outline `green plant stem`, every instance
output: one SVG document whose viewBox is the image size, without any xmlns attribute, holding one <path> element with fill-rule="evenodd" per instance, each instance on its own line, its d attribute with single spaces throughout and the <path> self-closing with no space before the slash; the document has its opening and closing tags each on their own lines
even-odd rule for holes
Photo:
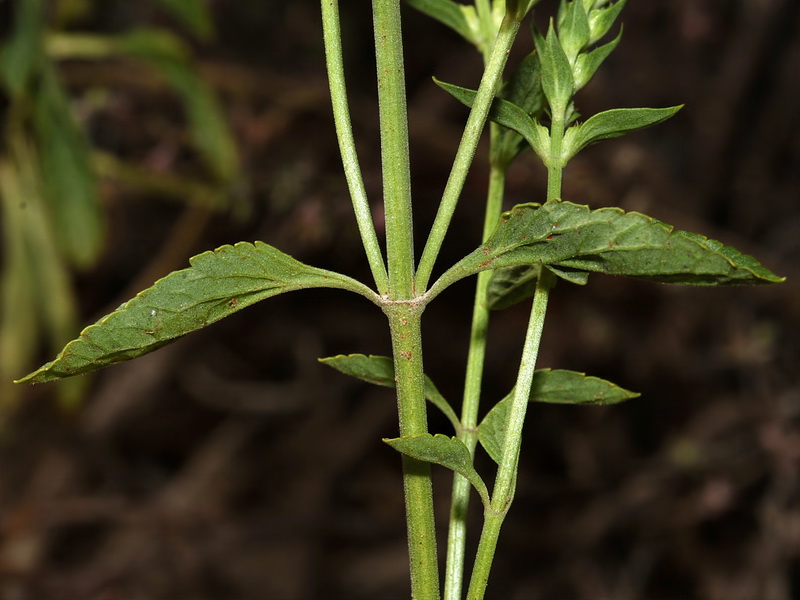
<svg viewBox="0 0 800 600">
<path fill-rule="evenodd" d="M 373 19 L 377 69 L 384 207 L 385 212 L 389 287 L 388 296 L 394 300 L 408 300 L 415 296 L 413 233 L 407 113 L 401 28 L 400 0 L 373 0 Z"/>
<path fill-rule="evenodd" d="M 490 507 L 485 513 L 485 518 L 467 597 L 470 600 L 481 600 L 484 596 L 501 526 L 512 502 L 515 489 L 523 424 L 527 409 L 544 322 L 550 289 L 554 282 L 554 277 L 549 271 L 542 269 L 538 280 L 522 354 L 521 362 L 507 424 L 502 457 L 493 490 Z"/>
<path fill-rule="evenodd" d="M 427 433 L 426 405 L 424 398 L 424 378 L 421 339 L 421 315 L 425 305 L 420 301 L 386 303 L 384 310 L 389 319 L 393 350 L 400 430 L 400 436 L 412 436 Z M 410 565 L 412 600 L 439 600 L 439 577 L 430 464 L 402 455 Z"/>
<path fill-rule="evenodd" d="M 489 510 L 485 512 L 484 523 L 468 592 L 468 600 L 483 600 L 501 527 L 513 499 L 515 489 L 522 432 L 545 319 L 550 290 L 555 282 L 555 276 L 542 266 L 538 278 L 512 402 L 507 424 L 502 457 L 498 470 Z M 550 145 L 547 163 L 548 172 L 547 199 L 560 198 L 564 160 L 560 157 L 565 126 L 564 116 L 557 113 L 552 119 L 550 135 Z"/>
<path fill-rule="evenodd" d="M 382 253 L 375 229 L 358 159 L 349 112 L 343 61 L 342 42 L 338 0 L 322 0 L 321 4 L 324 42 L 327 68 L 334 120 L 345 174 L 361 238 L 378 292 L 382 295 L 388 294 L 388 277 Z"/>
<path fill-rule="evenodd" d="M 564 162 L 561 156 L 563 138 L 565 127 L 563 116 L 558 116 L 553 118 L 550 130 L 550 149 L 549 158 L 547 162 L 548 173 L 547 190 L 547 199 L 553 199 L 560 198 L 561 194 L 562 173 L 564 166 Z"/>
<path fill-rule="evenodd" d="M 485 359 L 489 313 L 487 302 L 487 293 L 492 274 L 492 270 L 478 273 L 473 310 L 459 437 L 473 456 L 477 441 L 477 421 L 480 401 L 482 378 Z M 472 486 L 467 479 L 454 473 L 448 537 L 444 600 L 461 600 L 467 524 L 466 518 Z M 505 165 L 491 164 L 482 240 L 486 240 L 492 232 L 501 214 L 506 170 Z M 491 136 L 493 145 L 500 131 L 499 125 L 491 124 Z"/>
<path fill-rule="evenodd" d="M 394 360 L 400 432 L 401 437 L 427 434 L 427 424 L 421 337 L 421 317 L 425 302 L 415 298 L 412 216 L 407 116 L 401 34 L 400 0 L 372 0 L 378 81 L 379 108 L 389 287 L 383 308 L 389 320 Z M 413 459 L 404 455 L 402 459 L 411 579 L 411 595 L 414 600 L 439 600 L 439 579 L 430 464 Z"/>
<path fill-rule="evenodd" d="M 454 212 L 476 150 L 490 107 L 502 78 L 502 73 L 508 57 L 508 53 L 516 37 L 521 21 L 506 14 L 501 24 L 498 35 L 475 97 L 455 159 L 430 233 L 418 266 L 417 279 L 417 287 L 420 291 L 425 290 Z"/>
</svg>

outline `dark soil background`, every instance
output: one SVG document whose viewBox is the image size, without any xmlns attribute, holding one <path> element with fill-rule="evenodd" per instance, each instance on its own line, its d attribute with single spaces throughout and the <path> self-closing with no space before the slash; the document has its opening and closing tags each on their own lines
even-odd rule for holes
<svg viewBox="0 0 800 600">
<path fill-rule="evenodd" d="M 488 597 L 500 600 L 800 600 L 800 267 L 800 4 L 795 0 L 648 0 L 628 3 L 622 44 L 578 99 L 583 115 L 614 107 L 687 105 L 674 120 L 651 130 L 595 146 L 575 158 L 566 172 L 564 197 L 575 202 L 635 210 L 734 245 L 790 279 L 785 285 L 757 288 L 680 288 L 595 276 L 585 289 L 562 283 L 554 293 L 540 365 L 586 371 L 643 394 L 626 405 L 604 408 L 530 407 L 517 496 L 503 532 Z M 396 600 L 409 597 L 399 457 L 379 440 L 397 433 L 391 392 L 351 381 L 315 362 L 317 357 L 341 353 L 387 354 L 390 343 L 381 313 L 363 299 L 331 290 L 278 296 L 141 359 L 98 372 L 82 408 L 67 413 L 55 405 L 51 386 L 36 386 L 9 424 L 0 452 L 0 598 L 4 600 Z M 241 151 L 246 178 L 236 192 L 251 210 L 246 220 L 106 185 L 104 196 L 110 221 L 107 252 L 97 269 L 75 276 L 87 324 L 200 251 L 241 240 L 263 240 L 308 262 L 369 280 L 342 176 L 326 90 L 318 6 L 313 0 L 212 2 L 219 36 L 198 50 L 202 72 L 222 97 Z M 431 75 L 467 86 L 476 84 L 478 54 L 438 24 L 407 10 L 408 85 L 416 216 L 420 233 L 430 225 L 466 112 L 430 82 Z M 78 97 L 99 80 L 113 87 L 113 107 L 87 124 L 96 143 L 129 159 L 168 168 L 193 168 L 182 148 L 181 112 L 169 94 L 152 94 L 138 72 L 64 64 L 64 77 Z M 371 198 L 380 198 L 369 3 L 344 1 L 346 56 L 355 124 Z M 472 281 L 456 285 L 429 307 L 426 319 L 426 369 L 454 404 L 460 395 L 472 293 Z M 529 308 L 519 305 L 494 316 L 485 397 L 499 400 L 512 385 Z M 471 173 L 439 270 L 478 244 L 487 171 L 479 159 Z M 545 172 L 526 154 L 510 172 L 507 203 L 542 200 Z M 94 28 L 124 28 L 147 3 L 107 2 Z M 440 534 L 445 530 L 449 475 L 436 470 Z M 432 416 L 432 430 L 447 432 L 447 424 Z"/>
</svg>

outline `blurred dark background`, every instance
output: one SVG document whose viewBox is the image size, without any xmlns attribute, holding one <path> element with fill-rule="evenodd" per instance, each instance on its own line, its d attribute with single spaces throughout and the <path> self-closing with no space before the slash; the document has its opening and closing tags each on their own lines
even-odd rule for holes
<svg viewBox="0 0 800 600">
<path fill-rule="evenodd" d="M 800 599 L 800 287 L 800 4 L 795 0 L 650 0 L 625 7 L 623 41 L 577 101 L 584 116 L 606 108 L 687 104 L 675 119 L 654 129 L 594 146 L 575 158 L 565 174 L 564 197 L 574 202 L 636 210 L 733 245 L 789 279 L 784 285 L 758 288 L 682 288 L 594 276 L 585 289 L 561 283 L 554 293 L 539 364 L 601 375 L 643 396 L 625 405 L 601 408 L 531 406 L 516 498 L 502 535 L 488 597 L 506 600 L 786 600 Z M 66 409 L 51 384 L 27 388 L 6 413 L 0 453 L 0 599 L 9 600 L 287 600 L 408 598 L 407 567 L 399 457 L 379 440 L 397 432 L 391 391 L 351 381 L 315 362 L 317 357 L 343 353 L 388 354 L 390 341 L 380 311 L 360 298 L 335 291 L 311 291 L 276 297 L 139 360 L 105 369 L 82 383 L 81 401 Z M 261 239 L 307 262 L 369 280 L 340 167 L 328 100 L 318 3 L 309 0 L 208 2 L 214 33 L 194 36 L 159 2 L 94 1 L 70 19 L 47 24 L 66 33 L 118 34 L 134 27 L 163 27 L 187 44 L 195 71 L 218 98 L 237 147 L 237 170 L 215 179 L 187 138 L 187 107 L 156 75 L 123 58 L 100 62 L 75 57 L 57 62 L 59 76 L 93 148 L 142 172 L 126 179 L 118 169 L 97 180 L 106 226 L 102 251 L 92 265 L 71 272 L 79 324 L 90 323 L 199 252 L 235 241 Z M 407 9 L 405 23 L 415 207 L 421 248 L 459 139 L 466 111 L 431 83 L 431 76 L 474 87 L 481 67 L 477 53 L 439 24 Z M 354 123 L 370 198 L 379 199 L 380 180 L 369 4 L 343 1 L 345 48 Z M 426 370 L 454 405 L 460 397 L 474 281 L 466 281 L 443 294 L 426 312 Z M 504 397 L 514 378 L 529 306 L 521 305 L 494 315 L 485 383 L 486 402 Z M 487 176 L 481 147 L 438 266 L 440 271 L 478 244 Z M 545 172 L 528 153 L 510 171 L 507 204 L 542 200 Z M 441 535 L 445 532 L 450 477 L 435 471 Z M 142 173 L 180 176 L 187 188 L 141 184 Z M 11 36 L 14 0 L 0 0 L 0 31 Z M 447 423 L 432 415 L 432 431 L 448 432 Z M 210 189 L 225 202 L 198 201 Z M 537 13 L 549 14 L 556 2 L 543 0 Z M 532 45 L 521 35 L 520 55 Z M 36 361 L 53 356 L 41 346 Z M 5 94 L 0 111 L 13 105 Z"/>
</svg>

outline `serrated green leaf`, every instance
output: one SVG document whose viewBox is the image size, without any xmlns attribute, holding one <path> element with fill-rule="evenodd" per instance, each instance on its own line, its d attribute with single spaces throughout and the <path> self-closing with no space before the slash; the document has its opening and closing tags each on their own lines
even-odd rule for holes
<svg viewBox="0 0 800 600">
<path fill-rule="evenodd" d="M 373 384 L 388 387 L 395 387 L 394 365 L 391 357 L 357 354 L 341 355 L 319 359 L 319 361 L 345 374 Z M 449 403 L 440 393 L 431 379 L 425 375 L 424 392 L 426 399 L 440 409 L 453 425 L 456 431 L 460 428 L 459 420 Z"/>
<path fill-rule="evenodd" d="M 592 116 L 585 123 L 574 125 L 567 130 L 564 139 L 565 156 L 564 160 L 568 160 L 583 148 L 596 142 L 621 136 L 627 133 L 643 129 L 665 121 L 677 113 L 683 105 L 665 108 L 630 108 L 614 109 L 602 112 Z"/>
<path fill-rule="evenodd" d="M 592 210 L 588 207 L 558 200 L 551 200 L 543 205 L 531 204 L 518 205 L 502 216 L 497 227 L 486 243 L 444 273 L 432 288 L 430 294 L 435 295 L 452 283 L 466 276 L 485 270 L 542 264 L 568 269 L 628 276 L 665 283 L 705 286 L 729 284 L 756 284 L 777 283 L 785 280 L 764 267 L 754 258 L 701 235 L 674 230 L 671 226 L 639 213 L 626 213 L 618 208 L 603 208 Z"/>
<path fill-rule="evenodd" d="M 213 33 L 213 24 L 207 6 L 200 0 L 155 0 L 155 2 L 179 20 L 201 39 L 208 39 Z"/>
<path fill-rule="evenodd" d="M 639 396 L 640 394 L 626 390 L 608 381 L 573 371 L 543 369 L 535 371 L 529 401 L 546 403 L 578 405 L 607 405 L 619 403 Z M 479 426 L 479 441 L 492 459 L 499 464 L 502 456 L 509 410 L 513 399 L 513 391 L 489 411 Z"/>
<path fill-rule="evenodd" d="M 545 127 L 541 125 L 532 118 L 520 107 L 506 100 L 495 98 L 491 106 L 488 118 L 493 121 L 518 133 L 530 144 L 540 157 L 546 157 L 549 150 L 549 133 Z M 474 101 L 476 91 L 447 83 L 434 79 L 435 83 L 467 106 L 471 107 Z"/>
<path fill-rule="evenodd" d="M 581 89 L 587 84 L 604 61 L 620 42 L 622 35 L 622 29 L 614 40 L 596 48 L 589 52 L 580 54 L 575 62 L 573 70 L 574 74 L 576 92 Z"/>
<path fill-rule="evenodd" d="M 257 302 L 282 293 L 306 288 L 323 287 L 351 290 L 374 300 L 374 293 L 365 286 L 346 276 L 306 265 L 262 242 L 250 243 L 241 242 L 233 246 L 227 245 L 191 258 L 189 268 L 171 273 L 83 331 L 78 338 L 68 343 L 56 359 L 23 378 L 19 382 L 41 383 L 86 372 L 143 355 L 193 331 L 204 327 Z"/>
<path fill-rule="evenodd" d="M 401 453 L 414 459 L 443 466 L 463 476 L 474 486 L 485 506 L 489 506 L 489 495 L 485 484 L 473 466 L 470 453 L 465 444 L 457 438 L 453 438 L 440 434 L 425 434 L 417 436 L 412 436 L 390 439 L 384 439 L 383 441 Z"/>
<path fill-rule="evenodd" d="M 462 6 L 452 0 L 406 0 L 407 4 L 434 19 L 449 27 L 468 41 L 474 44 L 478 43 L 468 22 L 462 10 Z"/>
</svg>

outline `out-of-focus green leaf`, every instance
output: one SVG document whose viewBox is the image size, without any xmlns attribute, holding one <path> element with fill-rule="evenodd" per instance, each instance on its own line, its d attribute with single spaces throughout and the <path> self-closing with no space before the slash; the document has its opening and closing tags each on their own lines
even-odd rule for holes
<svg viewBox="0 0 800 600">
<path fill-rule="evenodd" d="M 233 246 L 226 246 L 198 255 L 190 260 L 191 267 L 171 273 L 83 331 L 78 338 L 70 342 L 54 360 L 18 381 L 39 383 L 79 374 L 143 355 L 193 331 L 206 326 L 257 302 L 281 293 L 312 287 L 338 288 L 360 293 L 373 301 L 374 293 L 362 284 L 346 276 L 306 265 L 272 247 L 260 242 L 253 244 L 241 242 Z"/>
<path fill-rule="evenodd" d="M 74 121 L 65 92 L 51 70 L 47 68 L 42 77 L 39 91 L 35 96 L 34 124 L 38 142 L 43 180 L 47 200 L 52 212 L 55 231 L 62 249 L 73 263 L 80 267 L 88 267 L 96 260 L 102 249 L 104 238 L 104 221 L 97 194 L 96 179 L 90 163 L 89 145 L 81 129 Z"/>
<path fill-rule="evenodd" d="M 485 484 L 473 466 L 470 453 L 465 444 L 457 438 L 453 438 L 440 434 L 425 434 L 417 436 L 411 436 L 389 439 L 383 441 L 405 455 L 418 460 L 441 465 L 463 476 L 474 486 L 485 506 L 489 507 L 489 495 Z"/>
<path fill-rule="evenodd" d="M 238 172 L 239 161 L 236 147 L 223 113 L 211 89 L 200 77 L 188 59 L 189 51 L 178 38 L 164 31 L 149 29 L 143 29 L 118 37 L 117 45 L 124 54 L 143 61 L 155 70 L 179 95 L 186 110 L 192 141 L 207 163 L 221 180 L 230 181 Z"/>
<path fill-rule="evenodd" d="M 755 258 L 700 235 L 674 230 L 671 226 L 639 213 L 626 213 L 618 208 L 603 208 L 592 210 L 588 207 L 558 200 L 550 200 L 543 205 L 522 204 L 503 214 L 495 231 L 483 245 L 443 274 L 430 290 L 434 295 L 455 281 L 483 270 L 501 269 L 519 266 L 552 265 L 559 268 L 628 276 L 665 283 L 705 286 L 729 284 L 757 284 L 776 283 L 784 280 L 761 265 Z"/>
<path fill-rule="evenodd" d="M 390 357 L 358 354 L 342 355 L 319 359 L 321 363 L 325 364 L 343 373 L 372 384 L 388 387 L 395 387 L 394 363 Z M 424 392 L 426 399 L 440 409 L 453 425 L 457 431 L 460 426 L 459 420 L 449 403 L 440 393 L 430 378 L 426 376 L 424 384 Z"/>
<path fill-rule="evenodd" d="M 2 396 L 0 403 L 0 413 L 4 413 L 16 404 L 19 391 L 10 385 L 12 378 L 28 367 L 35 351 L 40 329 L 35 282 L 31 275 L 30 254 L 27 247 L 25 232 L 26 195 L 21 188 L 19 173 L 10 162 L 3 159 L 0 163 L 0 197 L 3 231 L 3 262 L 0 276 L 0 389 Z"/>
<path fill-rule="evenodd" d="M 535 371 L 529 401 L 546 403 L 580 405 L 606 405 L 619 403 L 639 396 L 640 394 L 626 390 L 608 381 L 573 371 L 543 369 Z M 492 459 L 499 464 L 502 456 L 509 411 L 513 400 L 513 390 L 489 411 L 479 426 L 479 441 Z"/>
<path fill-rule="evenodd" d="M 213 35 L 213 22 L 207 6 L 202 0 L 154 0 L 154 2 L 170 13 L 192 31 L 198 38 L 206 40 Z"/>
<path fill-rule="evenodd" d="M 14 21 L 13 30 L 8 42 L 2 49 L 0 56 L 0 77 L 12 96 L 18 97 L 26 90 L 31 80 L 40 68 L 42 57 L 42 45 L 43 19 L 42 0 L 23 0 L 14 3 Z"/>
</svg>

